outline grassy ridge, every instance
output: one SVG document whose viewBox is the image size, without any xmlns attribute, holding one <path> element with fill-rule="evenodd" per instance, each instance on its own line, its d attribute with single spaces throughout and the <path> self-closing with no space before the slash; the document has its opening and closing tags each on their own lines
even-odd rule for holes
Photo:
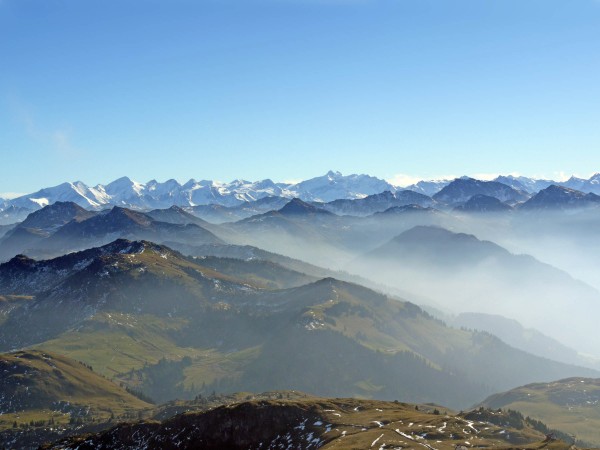
<svg viewBox="0 0 600 450">
<path fill-rule="evenodd" d="M 94 420 L 103 421 L 121 416 L 125 416 L 135 411 L 150 408 L 151 405 L 137 398 L 109 380 L 95 373 L 91 367 L 60 355 L 46 351 L 29 350 L 0 355 L 0 372 L 2 376 L 0 380 L 0 409 L 3 413 L 0 417 L 0 429 L 12 428 L 17 425 L 40 421 L 51 421 L 58 424 L 67 421 L 72 417 L 84 417 L 89 421 Z"/>
<path fill-rule="evenodd" d="M 481 405 L 487 407 L 512 409 L 543 422 L 552 428 L 558 429 L 573 435 L 578 439 L 588 442 L 600 447 L 600 388 L 600 379 L 578 378 L 571 378 L 548 383 L 537 383 L 524 386 L 488 397 Z"/>
<path fill-rule="evenodd" d="M 316 448 L 330 449 L 405 448 L 434 448 L 438 450 L 456 449 L 457 446 L 531 449 L 566 450 L 571 446 L 561 441 L 546 441 L 543 433 L 534 429 L 524 421 L 514 423 L 515 427 L 499 425 L 463 414 L 453 414 L 435 407 L 402 403 L 352 399 L 329 399 L 282 392 L 277 396 L 255 398 L 249 394 L 245 401 L 226 401 L 224 406 L 177 415 L 162 422 L 145 422 L 134 424 L 122 424 L 104 432 L 89 436 L 75 437 L 43 448 L 112 448 L 141 447 L 152 449 L 174 448 L 233 449 L 283 448 L 307 449 Z M 488 412 L 495 416 L 495 422 L 500 423 L 509 419 L 503 412 Z"/>
</svg>

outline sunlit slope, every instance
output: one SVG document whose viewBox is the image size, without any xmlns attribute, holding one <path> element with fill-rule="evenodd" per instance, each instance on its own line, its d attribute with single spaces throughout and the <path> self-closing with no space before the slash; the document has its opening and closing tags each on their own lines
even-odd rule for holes
<svg viewBox="0 0 600 450">
<path fill-rule="evenodd" d="M 557 381 L 531 384 L 488 397 L 481 405 L 492 408 L 510 408 L 542 421 L 552 428 L 559 429 L 574 435 L 579 439 L 587 441 L 600 448 L 600 379 L 580 378 L 570 378 Z"/>
<path fill-rule="evenodd" d="M 206 412 L 183 414 L 161 422 L 147 422 L 135 424 L 122 424 L 110 430 L 90 436 L 75 437 L 43 447 L 47 449 L 76 448 L 83 449 L 110 448 L 186 449 L 190 448 L 217 449 L 257 449 L 261 448 L 328 449 L 409 448 L 454 449 L 458 446 L 531 449 L 566 450 L 570 445 L 560 441 L 545 441 L 545 435 L 523 420 L 515 422 L 513 426 L 494 425 L 476 414 L 450 415 L 438 409 L 418 410 L 412 404 L 351 399 L 332 399 L 308 397 L 303 399 L 250 401 L 219 407 Z M 508 417 L 498 412 L 496 419 L 500 423 Z"/>
<path fill-rule="evenodd" d="M 93 371 L 93 368 L 68 358 L 50 352 L 31 350 L 0 355 L 0 412 L 0 429 L 12 428 L 14 424 L 28 424 L 32 419 L 35 423 L 40 420 L 61 423 L 77 417 L 84 417 L 88 420 L 93 417 L 100 420 L 105 420 L 151 407 L 151 405 L 133 396 L 114 383 Z"/>
</svg>

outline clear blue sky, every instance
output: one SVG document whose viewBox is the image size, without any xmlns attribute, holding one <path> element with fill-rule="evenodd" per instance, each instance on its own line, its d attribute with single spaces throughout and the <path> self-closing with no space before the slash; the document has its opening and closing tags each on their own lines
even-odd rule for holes
<svg viewBox="0 0 600 450">
<path fill-rule="evenodd" d="M 518 172 L 526 175 L 587 174 L 600 170 L 600 0 L 238 0 L 159 1 L 147 0 L 0 0 L 0 192 L 28 192 L 64 181 L 81 180 L 89 184 L 105 183 L 125 174 L 139 181 L 175 179 L 301 179 L 320 175 L 331 169 L 391 178 L 398 174 L 428 177 L 469 174 Z"/>
</svg>

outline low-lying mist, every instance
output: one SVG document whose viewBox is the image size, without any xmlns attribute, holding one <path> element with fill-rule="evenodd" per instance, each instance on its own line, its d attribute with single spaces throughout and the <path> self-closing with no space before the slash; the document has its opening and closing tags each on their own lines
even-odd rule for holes
<svg viewBox="0 0 600 450">
<path fill-rule="evenodd" d="M 325 267 L 344 270 L 374 281 L 395 294 L 399 292 L 416 303 L 429 305 L 448 313 L 478 312 L 499 315 L 519 321 L 522 325 L 536 329 L 583 353 L 600 358 L 600 339 L 595 332 L 597 315 L 600 311 L 600 264 L 594 257 L 599 249 L 600 218 L 597 212 L 584 211 L 567 213 L 563 211 L 527 213 L 510 212 L 499 214 L 460 214 L 452 212 L 423 211 L 417 213 L 396 215 L 380 214 L 364 218 L 340 217 L 316 225 L 303 223 L 302 236 L 287 228 L 260 233 L 249 227 L 243 238 L 254 245 Z M 429 233 L 435 228 L 424 228 L 424 233 L 410 233 L 413 228 L 423 226 L 447 229 L 449 233 Z"/>
</svg>

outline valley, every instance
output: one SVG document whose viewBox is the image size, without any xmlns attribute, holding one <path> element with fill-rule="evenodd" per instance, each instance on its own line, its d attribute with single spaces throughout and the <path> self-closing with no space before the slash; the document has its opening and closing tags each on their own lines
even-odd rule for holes
<svg viewBox="0 0 600 450">
<path fill-rule="evenodd" d="M 548 414 L 520 402 L 481 401 L 517 387 L 577 377 L 588 380 L 600 379 L 600 357 L 594 317 L 600 309 L 600 291 L 563 269 L 514 250 L 524 238 L 532 246 L 531 229 L 537 224 L 548 229 L 542 240 L 560 234 L 574 246 L 582 245 L 582 235 L 570 236 L 566 227 L 580 227 L 595 242 L 590 224 L 600 219 L 593 193 L 580 194 L 565 187 L 546 187 L 536 194 L 501 183 L 462 178 L 448 183 L 432 196 L 409 190 L 392 190 L 357 197 L 336 193 L 357 182 L 372 186 L 373 180 L 345 177 L 330 194 L 315 180 L 305 198 L 266 197 L 213 206 L 211 211 L 183 204 L 134 204 L 136 196 L 112 193 L 118 198 L 130 198 L 126 206 L 80 205 L 85 200 L 54 202 L 33 211 L 22 221 L 9 226 L 0 243 L 0 348 L 5 366 L 2 414 L 3 442 L 37 443 L 85 432 L 99 432 L 124 421 L 173 418 L 158 411 L 181 412 L 201 408 L 193 420 L 203 424 L 223 401 L 251 409 L 257 405 L 243 402 L 261 392 L 306 392 L 330 402 L 335 398 L 369 399 L 393 410 L 392 400 L 422 405 L 434 404 L 448 411 L 468 410 L 475 405 L 518 412 L 552 428 L 567 442 L 574 433 L 582 446 L 596 445 L 592 434 L 564 419 L 550 407 L 542 407 Z M 297 446 L 331 447 L 342 438 L 352 448 L 378 438 L 388 446 L 405 446 L 417 442 L 410 429 L 368 429 L 362 437 L 338 426 L 338 435 L 314 428 L 313 439 Z M 489 432 L 476 438 L 497 446 L 544 441 L 544 432 L 532 430 L 514 442 Z M 122 425 L 152 435 L 159 447 L 164 425 Z M 272 405 L 285 411 L 310 408 L 293 395 L 289 403 Z M 438 433 L 434 448 L 446 448 L 443 433 Z M 314 422 L 334 421 L 328 414 L 311 417 Z M 101 441 L 117 439 L 108 432 L 96 436 Z M 549 217 L 560 217 L 551 229 L 546 223 Z M 406 421 L 391 413 L 390 423 Z M 326 201 L 329 195 L 351 197 Z M 278 437 L 264 435 L 274 446 Z M 305 438 L 292 433 L 290 442 Z"/>
</svg>

